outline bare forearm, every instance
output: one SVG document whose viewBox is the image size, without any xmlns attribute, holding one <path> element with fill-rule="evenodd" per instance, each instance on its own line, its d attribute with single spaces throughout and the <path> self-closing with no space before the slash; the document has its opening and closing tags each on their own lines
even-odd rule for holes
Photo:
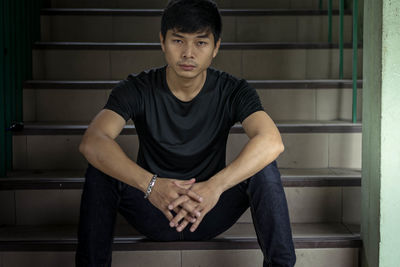
<svg viewBox="0 0 400 267">
<path fill-rule="evenodd" d="M 258 172 L 277 158 L 283 151 L 283 145 L 280 140 L 275 140 L 271 142 L 266 136 L 258 135 L 249 140 L 236 159 L 225 168 L 209 179 L 209 183 L 213 185 L 213 187 L 219 188 L 220 192 L 223 192 L 257 173 Z"/>
<path fill-rule="evenodd" d="M 127 184 L 135 187 L 144 192 L 147 188 L 147 186 L 152 176 L 152 174 L 135 163 L 135 162 L 128 158 L 117 142 L 108 136 L 100 135 L 94 135 L 89 138 L 86 138 L 85 143 L 79 147 L 80 152 L 84 155 L 88 162 L 98 169 L 114 178 L 115 178 Z"/>
</svg>

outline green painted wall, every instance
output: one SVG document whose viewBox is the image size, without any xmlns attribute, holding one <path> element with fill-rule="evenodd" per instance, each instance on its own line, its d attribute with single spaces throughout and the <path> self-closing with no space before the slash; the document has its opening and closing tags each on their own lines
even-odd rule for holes
<svg viewBox="0 0 400 267">
<path fill-rule="evenodd" d="M 364 79 L 363 94 L 363 147 L 362 210 L 362 224 L 361 233 L 364 245 L 362 253 L 362 265 L 370 267 L 388 267 L 399 266 L 400 256 L 400 118 L 400 0 L 365 0 L 364 9 L 364 64 L 363 75 Z"/>
<path fill-rule="evenodd" d="M 381 221 L 380 219 L 381 231 L 380 266 L 400 266 L 400 0 L 392 1 L 386 0 L 383 2 L 382 53 L 382 87 L 381 148 L 382 153 L 381 158 Z"/>
</svg>

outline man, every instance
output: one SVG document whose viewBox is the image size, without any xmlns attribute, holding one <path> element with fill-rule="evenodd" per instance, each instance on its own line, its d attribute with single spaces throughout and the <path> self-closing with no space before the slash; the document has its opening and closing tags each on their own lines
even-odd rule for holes
<svg viewBox="0 0 400 267">
<path fill-rule="evenodd" d="M 211 0 L 176 0 L 170 2 L 164 11 L 161 24 L 160 41 L 168 65 L 148 70 L 136 75 L 131 74 L 113 89 L 103 110 L 93 119 L 83 137 L 79 149 L 89 162 L 81 202 L 76 261 L 77 266 L 111 266 L 111 248 L 117 211 L 121 213 L 134 228 L 150 239 L 161 241 L 192 240 L 205 240 L 213 238 L 231 227 L 246 210 L 250 208 L 258 240 L 264 256 L 264 266 L 293 266 L 296 260 L 290 226 L 286 199 L 275 160 L 284 149 L 280 134 L 273 122 L 263 109 L 255 89 L 249 86 L 246 81 L 210 67 L 220 48 L 221 19 L 217 6 Z M 137 163 L 129 159 L 114 140 L 130 118 L 134 121 L 139 139 L 139 149 Z M 237 158 L 229 166 L 225 165 L 226 143 L 230 128 L 238 121 L 242 123 L 244 130 L 250 139 Z"/>
</svg>

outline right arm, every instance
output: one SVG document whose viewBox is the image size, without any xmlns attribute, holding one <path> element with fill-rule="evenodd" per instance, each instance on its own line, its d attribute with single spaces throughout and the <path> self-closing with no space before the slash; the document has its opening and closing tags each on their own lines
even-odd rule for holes
<svg viewBox="0 0 400 267">
<path fill-rule="evenodd" d="M 88 127 L 83 136 L 78 150 L 83 154 L 90 164 L 104 173 L 140 190 L 145 193 L 153 174 L 146 170 L 130 159 L 127 156 L 118 144 L 114 139 L 118 136 L 126 124 L 125 119 L 117 113 L 108 109 L 103 109 L 97 114 Z M 183 181 L 172 179 L 165 178 L 157 180 L 148 199 L 152 204 L 163 212 L 170 221 L 173 217 L 168 208 L 169 203 L 176 199 L 181 195 L 187 194 L 196 201 L 201 201 L 201 197 L 189 189 L 195 180 Z M 188 215 L 187 220 L 193 219 Z M 176 208 L 175 213 L 181 210 Z M 176 185 L 175 183 L 179 183 L 182 187 Z"/>
<path fill-rule="evenodd" d="M 93 120 L 88 127 L 79 146 L 79 150 L 92 165 L 103 172 L 115 178 L 144 192 L 146 191 L 153 174 L 144 169 L 133 161 L 129 159 L 119 145 L 114 139 L 120 134 L 126 123 L 123 117 L 113 111 L 107 109 L 103 109 L 99 113 Z"/>
</svg>

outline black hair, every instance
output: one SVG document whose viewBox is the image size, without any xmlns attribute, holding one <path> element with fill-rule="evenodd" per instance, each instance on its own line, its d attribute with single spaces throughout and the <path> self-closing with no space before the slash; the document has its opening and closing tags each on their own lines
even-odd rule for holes
<svg viewBox="0 0 400 267">
<path fill-rule="evenodd" d="M 222 21 L 220 13 L 215 2 L 211 0 L 170 0 L 164 10 L 161 21 L 161 33 L 164 39 L 168 30 L 175 29 L 184 33 L 193 33 L 205 30 L 211 30 L 214 37 L 214 45 L 216 44 L 220 37 L 222 29 Z"/>
</svg>

